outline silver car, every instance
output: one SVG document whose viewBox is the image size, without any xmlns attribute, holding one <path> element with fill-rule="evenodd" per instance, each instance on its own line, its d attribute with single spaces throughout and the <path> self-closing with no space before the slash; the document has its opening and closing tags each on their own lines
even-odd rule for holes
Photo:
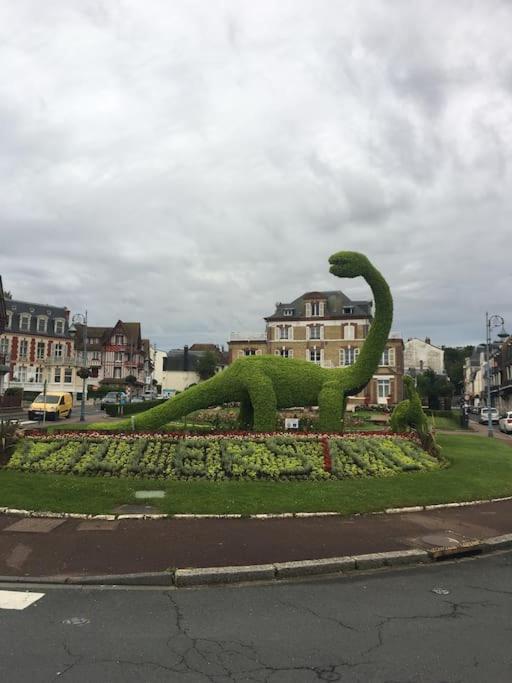
<svg viewBox="0 0 512 683">
<path fill-rule="evenodd" d="M 499 414 L 497 408 L 491 408 L 489 409 L 485 407 L 481 409 L 480 413 L 479 422 L 482 424 L 488 424 L 488 413 L 490 409 L 491 415 L 491 420 L 493 424 L 498 424 L 499 420 Z"/>
<path fill-rule="evenodd" d="M 512 411 L 509 411 L 502 416 L 499 420 L 499 427 L 500 431 L 507 433 L 512 433 Z"/>
</svg>

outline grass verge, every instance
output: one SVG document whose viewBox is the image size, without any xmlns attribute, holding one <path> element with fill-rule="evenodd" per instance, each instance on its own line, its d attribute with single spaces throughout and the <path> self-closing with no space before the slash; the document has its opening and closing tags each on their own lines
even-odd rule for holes
<svg viewBox="0 0 512 683">
<path fill-rule="evenodd" d="M 97 514 L 111 512 L 113 508 L 124 503 L 135 503 L 135 490 L 159 488 L 166 491 L 166 497 L 153 502 L 164 513 L 247 513 L 335 511 L 348 515 L 358 512 L 370 512 L 387 508 L 489 498 L 512 495 L 512 448 L 505 443 L 474 436 L 444 434 L 439 436 L 439 442 L 451 467 L 426 473 L 410 473 L 384 478 L 313 482 L 230 481 L 226 482 L 141 480 L 109 478 L 84 478 L 67 475 L 30 474 L 4 470 L 0 471 L 0 506 L 49 511 L 68 511 Z"/>
</svg>

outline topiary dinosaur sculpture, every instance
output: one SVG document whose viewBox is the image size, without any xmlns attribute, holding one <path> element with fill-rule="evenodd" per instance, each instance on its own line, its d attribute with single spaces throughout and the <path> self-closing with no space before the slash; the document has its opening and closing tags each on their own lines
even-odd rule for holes
<svg viewBox="0 0 512 683">
<path fill-rule="evenodd" d="M 414 380 L 408 375 L 403 378 L 404 387 L 407 398 L 399 403 L 394 409 L 390 418 L 390 426 L 393 432 L 401 432 L 405 431 L 409 428 L 418 431 L 428 431 L 427 419 L 422 407 L 419 395 L 415 387 Z"/>
<path fill-rule="evenodd" d="M 352 278 L 362 276 L 368 283 L 373 293 L 375 304 L 375 316 L 368 335 L 354 364 L 340 369 L 325 369 L 309 361 L 271 356 L 255 356 L 238 359 L 226 369 L 208 380 L 190 388 L 160 405 L 133 417 L 135 428 L 139 430 L 154 429 L 197 410 L 232 402 L 240 402 L 240 426 L 261 431 L 274 431 L 276 426 L 277 410 L 288 407 L 318 405 L 320 428 L 326 431 L 341 431 L 347 396 L 356 394 L 364 388 L 378 367 L 380 358 L 387 342 L 392 321 L 393 305 L 391 294 L 386 281 L 365 256 L 355 252 L 339 252 L 330 257 L 330 272 L 339 277 Z M 132 423 L 127 420 L 122 423 L 90 425 L 96 429 L 130 429 Z"/>
<path fill-rule="evenodd" d="M 440 453 L 440 449 L 435 440 L 434 435 L 429 427 L 427 417 L 423 410 L 420 397 L 416 389 L 413 379 L 409 376 L 405 376 L 403 379 L 405 391 L 407 398 L 399 403 L 394 409 L 390 419 L 390 427 L 393 432 L 403 432 L 409 429 L 413 430 L 419 438 L 422 446 L 425 450 L 435 457 L 439 457 Z"/>
</svg>

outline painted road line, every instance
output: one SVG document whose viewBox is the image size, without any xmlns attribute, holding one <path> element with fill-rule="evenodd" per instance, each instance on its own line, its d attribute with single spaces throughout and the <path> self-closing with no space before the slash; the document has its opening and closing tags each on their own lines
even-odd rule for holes
<svg viewBox="0 0 512 683">
<path fill-rule="evenodd" d="M 0 609 L 18 610 L 22 610 L 26 608 L 37 601 L 45 595 L 44 593 L 39 593 L 12 591 L 0 590 Z"/>
</svg>

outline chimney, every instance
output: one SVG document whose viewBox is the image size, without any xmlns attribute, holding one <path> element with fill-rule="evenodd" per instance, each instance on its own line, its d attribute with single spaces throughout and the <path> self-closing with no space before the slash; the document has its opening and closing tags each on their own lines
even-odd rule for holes
<svg viewBox="0 0 512 683">
<path fill-rule="evenodd" d="M 431 339 L 428 337 L 425 338 L 425 343 L 430 345 L 431 343 Z"/>
<path fill-rule="evenodd" d="M 188 345 L 185 345 L 183 351 L 183 370 L 188 373 L 189 367 L 189 349 Z"/>
</svg>

